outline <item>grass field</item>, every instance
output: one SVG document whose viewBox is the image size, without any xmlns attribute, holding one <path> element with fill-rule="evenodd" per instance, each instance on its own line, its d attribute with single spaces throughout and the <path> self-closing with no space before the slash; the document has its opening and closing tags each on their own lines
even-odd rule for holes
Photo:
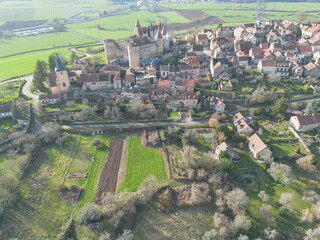
<svg viewBox="0 0 320 240">
<path fill-rule="evenodd" d="M 33 73 L 34 71 L 37 59 L 43 60 L 47 62 L 48 60 L 48 56 L 55 52 L 63 54 L 68 59 L 70 59 L 71 52 L 66 48 L 57 48 L 49 50 L 48 50 L 30 53 L 15 56 L 6 58 L 4 59 L 0 59 L 1 68 L 0 75 L 0 81 L 17 76 L 23 75 L 26 74 Z"/>
<path fill-rule="evenodd" d="M 212 217 L 214 212 L 212 206 L 200 207 L 184 208 L 176 210 L 175 212 L 170 214 L 164 213 L 159 213 L 154 206 L 148 206 L 137 219 L 137 223 L 133 231 L 134 233 L 134 238 L 138 240 L 150 239 L 159 240 L 166 240 L 170 239 L 174 240 L 187 239 L 201 239 L 205 231 L 209 231 L 213 228 L 213 224 Z"/>
<path fill-rule="evenodd" d="M 281 156 L 294 156 L 297 152 L 298 151 L 302 154 L 307 154 L 307 153 L 304 149 L 299 143 L 300 142 L 294 142 L 290 143 L 286 142 L 272 142 L 274 143 L 270 143 L 270 147 L 273 153 L 277 153 L 278 156 L 278 154 Z"/>
<path fill-rule="evenodd" d="M 52 48 L 56 47 L 73 45 L 93 42 L 95 41 L 80 36 L 69 32 L 58 32 L 54 33 L 42 34 L 34 36 L 22 37 L 0 38 L 0 57 L 6 56 L 14 54 L 40 49 Z M 1 59 L 0 61 L 6 61 L 6 59 Z"/>
<path fill-rule="evenodd" d="M 107 38 L 112 39 L 122 39 L 133 35 L 133 29 L 137 18 L 138 19 L 142 27 L 158 20 L 165 23 L 188 23 L 189 20 L 174 12 L 164 12 L 154 13 L 146 11 L 137 10 L 131 12 L 115 16 L 102 18 L 97 20 L 72 24 L 68 24 L 67 27 L 78 32 L 92 36 L 103 40 Z M 99 25 L 106 30 L 100 30 L 95 26 Z"/>
<path fill-rule="evenodd" d="M 58 194 L 56 187 L 63 179 L 65 171 L 71 160 L 72 162 L 71 167 L 68 172 L 72 171 L 74 166 L 81 166 L 83 170 L 88 172 L 88 178 L 80 180 L 66 180 L 66 184 L 75 184 L 84 189 L 77 207 L 81 207 L 85 203 L 94 201 L 100 173 L 107 159 L 109 136 L 97 136 L 87 135 L 89 136 L 80 135 L 81 140 L 78 147 L 77 143 L 80 136 L 71 134 L 61 147 L 56 144 L 43 148 L 39 156 L 39 161 L 43 162 L 38 169 L 35 165 L 24 179 L 20 188 L 18 201 L 14 207 L 10 209 L 3 220 L 0 225 L 5 234 L 4 239 L 8 239 L 11 237 L 19 237 L 19 239 L 55 239 L 61 226 L 64 225 L 70 216 L 73 206 L 71 203 L 63 201 Z M 92 139 L 97 137 L 102 139 L 102 145 L 98 148 L 90 146 Z M 95 162 L 87 161 L 86 167 L 82 163 L 84 159 L 83 152 L 87 152 L 89 157 L 95 156 Z M 5 163 L 8 155 L 0 154 L 0 166 Z M 74 158 L 70 159 L 74 152 Z M 79 147 L 83 147 L 83 151 Z"/>
<path fill-rule="evenodd" d="M 125 179 L 119 190 L 122 191 L 126 189 L 129 191 L 137 191 L 138 187 L 143 180 L 150 175 L 154 175 L 160 183 L 167 179 L 166 173 L 164 167 L 164 161 L 161 153 L 156 150 L 143 147 L 141 144 L 141 139 L 137 136 L 128 136 L 128 152 L 127 163 L 126 168 Z"/>
<path fill-rule="evenodd" d="M 255 185 L 251 188 L 244 188 L 250 198 L 248 208 L 248 214 L 251 219 L 253 226 L 248 235 L 250 239 L 254 239 L 260 237 L 260 233 L 262 233 L 267 226 L 266 222 L 262 220 L 259 214 L 259 209 L 263 203 L 257 195 L 258 191 L 265 190 L 270 195 L 271 199 L 267 204 L 272 205 L 272 212 L 277 221 L 277 230 L 282 230 L 287 232 L 289 239 L 294 239 L 295 233 L 297 229 L 305 229 L 315 227 L 315 224 L 308 224 L 300 221 L 301 211 L 307 208 L 311 208 L 310 204 L 302 199 L 303 192 L 311 189 L 311 185 L 314 185 L 313 189 L 318 192 L 320 185 L 310 176 L 304 172 L 300 172 L 296 167 L 294 162 L 282 162 L 291 166 L 293 171 L 293 176 L 296 177 L 289 186 L 285 186 L 273 181 L 269 174 L 264 170 L 265 166 L 253 161 L 248 153 L 240 153 L 241 161 L 234 166 L 233 174 L 236 176 L 243 174 L 253 174 L 255 177 Z M 292 204 L 293 206 L 293 212 L 280 215 L 278 201 L 282 193 L 286 193 L 288 192 L 292 193 L 294 197 Z"/>
</svg>

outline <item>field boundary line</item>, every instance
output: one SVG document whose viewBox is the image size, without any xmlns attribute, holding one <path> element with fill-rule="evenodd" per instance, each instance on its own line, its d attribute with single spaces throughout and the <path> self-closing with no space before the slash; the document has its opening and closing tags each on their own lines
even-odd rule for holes
<svg viewBox="0 0 320 240">
<path fill-rule="evenodd" d="M 70 160 L 67 168 L 66 169 L 65 173 L 64 174 L 62 183 L 66 182 L 65 181 L 66 175 L 68 172 L 70 167 L 75 154 L 77 151 L 81 138 L 80 136 L 77 143 L 77 144 L 75 148 L 71 157 L 70 156 Z"/>
</svg>

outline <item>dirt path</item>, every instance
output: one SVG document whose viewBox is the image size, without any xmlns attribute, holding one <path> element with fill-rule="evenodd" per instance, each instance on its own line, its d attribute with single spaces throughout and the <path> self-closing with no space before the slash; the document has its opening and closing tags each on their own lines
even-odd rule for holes
<svg viewBox="0 0 320 240">
<path fill-rule="evenodd" d="M 115 138 L 111 140 L 109 147 L 109 151 L 108 160 L 104 167 L 100 177 L 98 189 L 96 195 L 96 203 L 100 203 L 104 195 L 108 192 L 115 193 L 117 182 L 119 168 L 121 160 L 123 144 L 124 139 L 122 138 Z"/>
<path fill-rule="evenodd" d="M 122 153 L 120 167 L 118 172 L 118 176 L 117 180 L 116 189 L 120 188 L 121 184 L 124 182 L 125 178 L 126 165 L 128 152 L 128 138 L 127 138 L 124 140 Z"/>
</svg>

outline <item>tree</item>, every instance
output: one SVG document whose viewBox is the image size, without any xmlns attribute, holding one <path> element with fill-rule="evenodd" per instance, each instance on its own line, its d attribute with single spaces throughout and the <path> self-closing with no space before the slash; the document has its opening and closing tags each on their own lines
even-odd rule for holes
<svg viewBox="0 0 320 240">
<path fill-rule="evenodd" d="M 267 240 L 275 240 L 277 235 L 277 232 L 274 228 L 273 230 L 269 228 L 268 228 L 264 230 L 264 234 Z"/>
<path fill-rule="evenodd" d="M 54 54 L 50 54 L 52 55 L 49 55 L 48 60 L 48 64 L 49 70 L 50 72 L 54 72 L 55 71 L 56 63 L 56 58 Z"/>
<path fill-rule="evenodd" d="M 260 193 L 258 195 L 260 199 L 264 202 L 268 202 L 270 200 L 270 196 L 264 191 L 260 191 Z"/>
<path fill-rule="evenodd" d="M 218 23 L 216 27 L 217 30 L 223 26 L 223 24 L 222 23 Z"/>
<path fill-rule="evenodd" d="M 227 172 L 230 168 L 232 165 L 232 161 L 227 157 L 219 157 L 219 160 L 218 167 L 221 172 Z"/>
<path fill-rule="evenodd" d="M 288 106 L 286 102 L 285 101 L 284 97 L 281 97 L 275 104 L 273 108 L 272 109 L 273 114 L 277 115 L 281 115 L 284 116 L 286 112 Z"/>
<path fill-rule="evenodd" d="M 99 146 L 101 143 L 101 139 L 100 138 L 96 138 L 92 140 L 92 145 L 96 147 L 100 147 Z"/>
<path fill-rule="evenodd" d="M 117 238 L 117 240 L 133 240 L 133 234 L 131 230 L 129 230 L 125 229 L 122 235 Z"/>
<path fill-rule="evenodd" d="M 79 210 L 77 214 L 77 218 L 82 224 L 86 225 L 90 223 L 91 222 L 97 221 L 101 216 L 101 214 L 95 206 L 91 204 L 87 204 Z"/>
<path fill-rule="evenodd" d="M 240 234 L 238 238 L 238 240 L 249 240 L 248 236 Z"/>
<path fill-rule="evenodd" d="M 46 69 L 46 64 L 45 62 L 38 59 L 36 63 L 36 67 L 34 73 L 33 80 L 33 84 L 34 88 L 40 91 L 43 91 L 45 89 L 44 82 L 47 76 Z"/>
<path fill-rule="evenodd" d="M 279 76 L 276 74 L 268 74 L 268 78 L 267 76 L 268 81 L 270 84 L 279 83 L 281 79 L 280 76 Z"/>
<path fill-rule="evenodd" d="M 71 55 L 70 56 L 70 64 L 73 64 L 74 60 L 78 58 L 77 57 L 76 53 L 72 51 Z"/>
<path fill-rule="evenodd" d="M 203 240 L 214 240 L 217 234 L 216 230 L 214 229 L 211 230 L 205 233 L 202 239 Z"/>
<path fill-rule="evenodd" d="M 215 127 L 219 126 L 219 122 L 218 119 L 214 118 L 210 118 L 209 121 L 209 126 L 212 128 L 217 128 Z"/>
<path fill-rule="evenodd" d="M 246 207 L 249 199 L 246 194 L 243 190 L 239 188 L 236 188 L 231 191 L 227 193 L 225 197 L 226 203 L 228 206 L 235 214 L 243 211 Z"/>
<path fill-rule="evenodd" d="M 303 22 L 307 20 L 308 18 L 308 13 L 301 11 L 297 11 L 296 14 L 296 19 L 297 17 L 298 21 Z"/>
<path fill-rule="evenodd" d="M 94 108 L 92 107 L 87 106 L 83 108 L 80 112 L 75 115 L 75 119 L 78 120 L 82 121 L 87 120 L 94 119 L 96 116 L 96 112 Z"/>
<path fill-rule="evenodd" d="M 259 210 L 260 217 L 266 220 L 267 224 L 271 226 L 274 226 L 276 223 L 275 219 L 272 215 L 272 206 L 267 204 L 262 204 L 262 205 Z"/>
<path fill-rule="evenodd" d="M 319 104 L 317 100 L 312 100 L 310 103 L 309 101 L 306 107 L 305 112 L 307 115 L 311 114 L 316 113 L 319 108 Z"/>
<path fill-rule="evenodd" d="M 251 226 L 252 225 L 250 220 L 247 216 L 243 215 L 236 215 L 235 220 L 234 218 L 234 223 L 237 228 L 241 230 L 248 231 L 250 230 Z"/>
<path fill-rule="evenodd" d="M 13 120 L 15 123 L 18 119 L 19 117 L 20 119 L 21 113 L 21 112 L 17 105 L 16 100 L 13 100 L 13 102 L 11 106 L 11 112 Z"/>
<path fill-rule="evenodd" d="M 279 181 L 282 184 L 287 185 L 291 182 L 292 178 L 292 171 L 290 166 L 283 164 L 275 162 L 273 162 L 270 164 L 270 168 L 267 170 L 268 172 L 275 181 Z"/>
<path fill-rule="evenodd" d="M 314 166 L 315 160 L 315 159 L 314 155 L 307 155 L 303 157 L 301 157 L 297 160 L 296 161 L 297 166 L 302 169 L 308 172 L 316 172 L 317 170 L 317 168 L 315 164 Z"/>
<path fill-rule="evenodd" d="M 304 240 L 311 240 L 320 239 L 320 227 L 313 229 L 308 229 L 306 232 L 306 236 L 305 234 Z"/>
<path fill-rule="evenodd" d="M 102 61 L 101 57 L 95 55 L 95 56 L 92 57 L 90 61 L 93 66 L 93 67 L 97 68 L 100 64 L 101 66 Z"/>
<path fill-rule="evenodd" d="M 293 194 L 291 193 L 282 193 L 281 196 L 280 200 L 279 198 L 279 203 L 283 205 L 285 208 L 287 210 L 291 212 L 292 210 L 292 205 L 291 203 L 293 199 Z"/>
<path fill-rule="evenodd" d="M 104 232 L 100 234 L 99 239 L 100 240 L 111 240 L 111 237 L 109 233 L 108 232 Z"/>
<path fill-rule="evenodd" d="M 299 25 L 298 25 L 292 30 L 292 34 L 294 34 L 298 37 L 296 38 L 301 38 L 302 34 L 302 33 L 301 29 Z"/>
</svg>

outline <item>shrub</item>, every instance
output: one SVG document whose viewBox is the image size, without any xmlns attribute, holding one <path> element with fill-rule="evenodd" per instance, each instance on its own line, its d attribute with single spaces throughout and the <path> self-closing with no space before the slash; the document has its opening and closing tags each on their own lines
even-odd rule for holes
<svg viewBox="0 0 320 240">
<path fill-rule="evenodd" d="M 101 139 L 97 138 L 93 139 L 91 143 L 93 145 L 91 146 L 99 147 L 99 146 L 101 143 Z"/>
<path fill-rule="evenodd" d="M 303 157 L 300 157 L 296 162 L 297 166 L 302 169 L 308 172 L 316 172 L 317 170 L 317 168 L 314 164 L 315 160 L 313 159 L 315 158 L 314 155 L 307 155 Z"/>
</svg>

